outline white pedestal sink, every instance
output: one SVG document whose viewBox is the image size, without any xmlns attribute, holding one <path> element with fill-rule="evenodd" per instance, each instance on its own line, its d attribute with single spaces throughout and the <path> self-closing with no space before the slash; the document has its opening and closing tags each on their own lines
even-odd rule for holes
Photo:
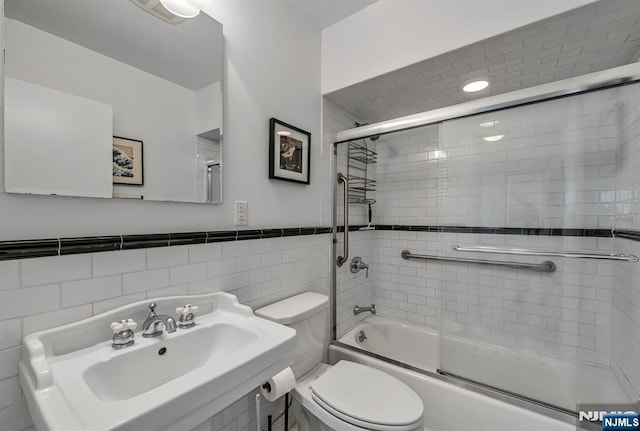
<svg viewBox="0 0 640 431">
<path fill-rule="evenodd" d="M 173 315 L 176 307 L 189 303 L 200 306 L 196 327 L 145 339 L 137 331 L 134 346 L 118 350 L 112 348 L 110 322 L 130 317 L 141 323 L 147 317 L 149 300 L 128 305 L 75 323 L 27 335 L 23 342 L 23 357 L 19 366 L 20 379 L 37 431 L 60 431 L 119 430 L 152 431 L 165 430 L 184 431 L 192 428 L 218 412 L 292 363 L 295 352 L 295 330 L 254 316 L 251 308 L 239 304 L 235 296 L 222 292 L 205 295 L 155 299 L 158 313 Z"/>
</svg>

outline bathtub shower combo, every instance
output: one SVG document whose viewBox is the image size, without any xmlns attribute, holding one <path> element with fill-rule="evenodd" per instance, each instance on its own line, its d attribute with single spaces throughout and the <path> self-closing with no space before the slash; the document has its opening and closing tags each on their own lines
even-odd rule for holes
<svg viewBox="0 0 640 431">
<path fill-rule="evenodd" d="M 640 70 L 637 64 L 339 132 L 334 147 L 334 264 L 332 292 L 332 360 L 348 359 L 382 368 L 409 384 L 423 398 L 426 429 L 527 429 L 526 422 L 534 429 L 574 429 L 581 404 L 629 405 L 637 402 L 640 387 L 640 335 L 636 329 L 640 307 L 639 277 L 640 232 L 634 230 L 638 221 L 638 186 L 640 182 L 640 152 L 635 144 L 640 134 Z M 366 262 L 367 272 L 355 270 Z"/>
</svg>

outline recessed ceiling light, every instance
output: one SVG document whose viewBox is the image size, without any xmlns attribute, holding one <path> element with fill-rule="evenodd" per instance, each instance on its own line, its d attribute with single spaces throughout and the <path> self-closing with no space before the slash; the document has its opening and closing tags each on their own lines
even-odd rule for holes
<svg viewBox="0 0 640 431">
<path fill-rule="evenodd" d="M 493 120 L 484 122 L 478 124 L 479 127 L 487 128 L 488 127 L 492 127 L 498 124 L 499 122 L 499 120 Z"/>
<path fill-rule="evenodd" d="M 490 83 L 486 80 L 475 80 L 477 81 L 470 82 L 464 85 L 463 87 L 463 91 L 468 92 L 475 92 L 480 91 L 488 87 Z"/>
<path fill-rule="evenodd" d="M 483 137 L 484 141 L 491 142 L 493 142 L 501 140 L 504 136 L 503 133 L 502 135 L 498 135 Z"/>
<path fill-rule="evenodd" d="M 291 132 L 287 131 L 277 131 L 276 134 L 280 136 L 291 136 Z"/>
<path fill-rule="evenodd" d="M 182 18 L 194 18 L 200 13 L 200 9 L 187 0 L 160 0 L 161 4 L 170 12 L 175 15 Z"/>
</svg>

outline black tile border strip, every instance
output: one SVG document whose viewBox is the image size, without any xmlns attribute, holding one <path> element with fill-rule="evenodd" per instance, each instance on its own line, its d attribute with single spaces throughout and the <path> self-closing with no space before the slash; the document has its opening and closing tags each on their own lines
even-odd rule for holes
<svg viewBox="0 0 640 431">
<path fill-rule="evenodd" d="M 57 239 L 44 239 L 40 240 L 6 241 L 0 242 L 0 260 L 31 258 L 59 255 L 60 250 L 60 243 L 62 242 Z"/>
<path fill-rule="evenodd" d="M 196 244 L 201 244 L 206 243 L 207 236 L 207 232 L 189 232 L 185 233 L 169 233 L 169 246 L 185 245 Z"/>
<path fill-rule="evenodd" d="M 132 235 L 124 235 L 26 240 L 0 241 L 0 261 L 42 257 L 111 251 L 199 244 L 233 241 L 327 234 L 333 233 L 333 227 L 320 226 L 316 227 L 280 228 L 240 230 L 231 230 Z M 392 231 L 462 233 L 517 235 L 564 236 L 610 238 L 617 237 L 636 241 L 640 241 L 640 230 L 584 229 L 481 227 L 455 226 L 405 225 L 375 225 L 375 230 Z M 349 232 L 358 231 L 368 225 L 349 225 Z M 337 226 L 337 232 L 344 232 L 344 226 Z"/>
<path fill-rule="evenodd" d="M 160 247 L 166 247 L 171 245 L 170 234 L 165 234 L 131 235 L 123 235 L 121 249 L 123 250 L 136 249 Z"/>
<path fill-rule="evenodd" d="M 4 241 L 0 241 L 0 261 L 42 257 L 111 251 L 200 244 L 257 239 L 288 237 L 305 235 L 328 234 L 333 232 L 332 227 L 314 227 L 282 228 L 188 232 L 153 234 L 84 237 L 51 239 Z"/>
<path fill-rule="evenodd" d="M 67 238 L 63 238 L 59 240 L 59 255 L 65 255 L 98 252 L 120 250 L 122 246 L 122 236 L 103 236 L 101 237 L 89 237 Z"/>
<path fill-rule="evenodd" d="M 300 233 L 301 228 L 283 228 L 283 237 L 296 236 L 298 236 Z"/>
<path fill-rule="evenodd" d="M 260 239 L 262 239 L 262 230 L 243 230 L 241 231 L 237 231 L 236 239 L 239 240 Z"/>
<path fill-rule="evenodd" d="M 375 230 L 394 231 L 431 232 L 456 233 L 485 234 L 514 235 L 562 236 L 595 237 L 605 238 L 622 237 L 631 239 L 635 235 L 640 241 L 640 231 L 633 231 L 631 230 L 621 231 L 609 229 L 584 229 L 562 228 L 520 228 L 498 227 L 481 227 L 459 226 L 440 226 L 418 225 L 376 225 Z M 621 233 L 624 233 L 624 237 Z"/>
<path fill-rule="evenodd" d="M 230 231 L 212 231 L 206 232 L 206 243 L 208 243 L 234 241 L 237 239 L 237 231 L 234 230 Z"/>
</svg>

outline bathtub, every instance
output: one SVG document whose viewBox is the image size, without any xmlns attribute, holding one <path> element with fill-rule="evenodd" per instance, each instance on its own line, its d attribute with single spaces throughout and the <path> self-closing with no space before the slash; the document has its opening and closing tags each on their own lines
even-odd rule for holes
<svg viewBox="0 0 640 431">
<path fill-rule="evenodd" d="M 437 332 L 428 328 L 407 324 L 388 318 L 375 315 L 371 315 L 364 320 L 340 338 L 339 341 L 357 348 L 398 361 L 423 370 L 435 372 L 438 365 L 438 336 Z M 361 340 L 360 333 L 363 333 L 366 338 Z"/>
<path fill-rule="evenodd" d="M 410 386 L 422 399 L 424 406 L 424 431 L 430 431 L 557 431 L 576 431 L 575 424 L 561 421 L 526 409 L 509 404 L 438 379 L 421 374 L 337 345 L 330 345 L 329 350 L 329 360 L 333 364 L 341 360 L 348 360 L 370 366 L 385 371 Z"/>
<path fill-rule="evenodd" d="M 457 370 L 469 380 L 482 382 L 486 381 L 506 391 L 519 394 L 570 410 L 575 410 L 576 403 L 629 403 L 610 368 L 543 355 L 535 352 L 488 344 L 480 344 L 468 338 L 457 336 L 448 336 L 441 353 L 437 331 L 372 314 L 340 338 L 340 342 L 428 372 L 437 373 L 440 354 L 450 370 Z"/>
</svg>

